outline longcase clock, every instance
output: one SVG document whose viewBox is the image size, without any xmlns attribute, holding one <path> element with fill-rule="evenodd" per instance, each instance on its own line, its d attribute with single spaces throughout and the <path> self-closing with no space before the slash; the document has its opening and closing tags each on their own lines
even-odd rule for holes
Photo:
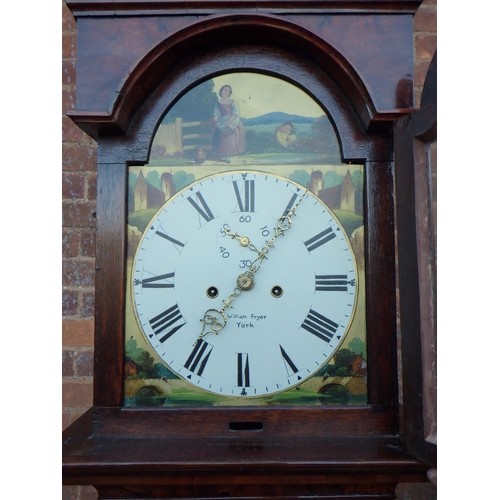
<svg viewBox="0 0 500 500">
<path fill-rule="evenodd" d="M 241 2 L 222 7 L 219 2 L 67 2 L 78 22 L 77 105 L 70 118 L 98 141 L 98 175 L 94 407 L 65 431 L 63 449 L 64 484 L 91 484 L 102 498 L 393 498 L 397 483 L 424 480 L 429 464 L 410 454 L 400 422 L 396 327 L 396 269 L 392 122 L 412 111 L 412 16 L 420 2 L 280 2 Z"/>
</svg>

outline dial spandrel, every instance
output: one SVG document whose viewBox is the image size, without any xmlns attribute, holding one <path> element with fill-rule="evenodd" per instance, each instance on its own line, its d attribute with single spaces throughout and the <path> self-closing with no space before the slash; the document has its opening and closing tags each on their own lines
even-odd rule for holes
<svg viewBox="0 0 500 500">
<path fill-rule="evenodd" d="M 170 199 L 151 221 L 139 243 L 132 270 L 134 310 L 144 337 L 169 369 L 188 384 L 220 396 L 243 398 L 261 397 L 283 392 L 302 383 L 317 372 L 332 356 L 349 328 L 356 305 L 356 268 L 354 254 L 345 233 L 335 216 L 315 195 L 296 183 L 267 173 L 249 172 L 230 172 L 203 179 Z"/>
</svg>

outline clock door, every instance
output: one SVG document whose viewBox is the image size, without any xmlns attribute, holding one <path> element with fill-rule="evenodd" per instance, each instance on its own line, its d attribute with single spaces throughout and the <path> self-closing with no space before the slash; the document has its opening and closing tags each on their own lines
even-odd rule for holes
<svg viewBox="0 0 500 500">
<path fill-rule="evenodd" d="M 147 164 L 128 167 L 127 282 L 126 299 L 124 404 L 128 407 L 303 406 L 362 405 L 367 403 L 367 345 L 366 336 L 364 164 L 344 163 L 334 126 L 323 109 L 307 92 L 278 77 L 249 72 L 229 72 L 199 83 L 166 111 L 153 140 Z M 232 129 L 224 121 L 234 116 Z M 244 277 L 249 285 L 238 284 Z"/>
</svg>

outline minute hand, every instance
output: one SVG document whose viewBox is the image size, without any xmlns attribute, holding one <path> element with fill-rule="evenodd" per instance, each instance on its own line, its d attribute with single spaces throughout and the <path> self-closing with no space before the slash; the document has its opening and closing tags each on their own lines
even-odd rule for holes
<svg viewBox="0 0 500 500">
<path fill-rule="evenodd" d="M 277 221 L 276 227 L 274 229 L 274 236 L 271 241 L 266 241 L 266 245 L 260 252 L 257 247 L 251 243 L 250 239 L 246 236 L 241 236 L 235 232 L 231 233 L 230 227 L 226 224 L 224 229 L 225 234 L 233 239 L 237 239 L 242 247 L 246 247 L 260 255 L 254 260 L 250 266 L 260 260 L 261 262 L 267 253 L 270 246 L 271 248 L 278 235 L 282 235 L 292 226 L 292 221 L 291 217 L 295 215 L 295 211 L 309 190 L 307 188 L 304 193 L 293 207 L 289 210 L 287 214 L 280 217 Z M 261 255 L 264 251 L 264 257 Z"/>
<path fill-rule="evenodd" d="M 296 216 L 295 212 L 301 202 L 307 193 L 307 189 L 290 211 L 278 219 L 274 231 L 274 235 L 272 239 L 267 242 L 260 252 L 250 243 L 248 237 L 241 237 L 236 233 L 229 233 L 230 227 L 225 228 L 225 233 L 241 241 L 243 240 L 249 243 L 241 246 L 248 246 L 250 250 L 259 252 L 257 258 L 252 262 L 248 271 L 239 275 L 236 280 L 236 286 L 233 292 L 225 302 L 221 309 L 208 309 L 200 320 L 203 323 L 202 330 L 197 339 L 198 340 L 211 332 L 216 334 L 226 326 L 227 320 L 225 309 L 232 307 L 232 302 L 240 295 L 242 291 L 247 291 L 253 288 L 254 284 L 254 276 L 260 268 L 270 249 L 274 247 L 274 243 L 278 237 L 290 229 L 292 225 L 292 216 Z M 207 326 L 211 328 L 206 330 Z"/>
</svg>

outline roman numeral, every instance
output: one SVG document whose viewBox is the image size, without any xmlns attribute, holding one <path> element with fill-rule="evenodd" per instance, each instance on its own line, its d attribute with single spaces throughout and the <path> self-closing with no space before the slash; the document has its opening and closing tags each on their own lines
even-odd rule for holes
<svg viewBox="0 0 500 500">
<path fill-rule="evenodd" d="M 200 192 L 198 192 L 195 194 L 202 206 L 199 205 L 192 197 L 188 197 L 188 200 L 191 204 L 196 210 L 207 222 L 214 219 L 214 216 L 211 211 Z"/>
<path fill-rule="evenodd" d="M 281 345 L 279 345 L 281 353 L 285 366 L 288 376 L 292 376 L 291 375 L 296 373 L 299 371 L 298 369 Z"/>
<path fill-rule="evenodd" d="M 177 304 L 176 304 L 150 320 L 150 324 L 154 332 L 157 336 L 166 332 L 159 339 L 161 343 L 163 343 L 183 326 L 186 324 L 178 308 Z"/>
<path fill-rule="evenodd" d="M 238 186 L 237 181 L 233 181 L 233 185 L 237 200 L 240 212 L 255 212 L 255 180 L 245 180 L 244 183 L 243 189 L 240 193 Z"/>
<path fill-rule="evenodd" d="M 316 280 L 315 291 L 347 291 L 348 289 L 347 284 L 354 286 L 356 280 L 347 281 L 347 275 L 316 275 Z"/>
<path fill-rule="evenodd" d="M 193 350 L 186 361 L 184 365 L 185 368 L 199 376 L 201 376 L 205 368 L 211 353 L 213 349 L 213 346 L 202 339 L 198 339 Z"/>
<path fill-rule="evenodd" d="M 313 237 L 306 241 L 304 243 L 308 251 L 310 252 L 314 250 L 322 245 L 335 238 L 336 236 L 331 227 L 319 233 Z"/>
<path fill-rule="evenodd" d="M 141 283 L 143 288 L 174 288 L 174 283 L 170 281 L 167 281 L 171 278 L 173 278 L 175 273 L 171 272 L 173 273 L 169 273 L 153 277 L 143 279 Z M 163 280 L 167 280 L 166 282 L 160 282 Z"/>
<path fill-rule="evenodd" d="M 327 343 L 331 340 L 339 325 L 333 321 L 311 309 L 308 314 L 301 327 L 310 333 L 316 336 Z"/>
<path fill-rule="evenodd" d="M 250 387 L 250 378 L 249 359 L 247 353 L 237 353 L 237 387 Z"/>
<path fill-rule="evenodd" d="M 293 194 L 289 202 L 282 215 L 284 217 L 286 217 L 294 205 L 298 195 L 296 192 L 295 194 Z"/>
<path fill-rule="evenodd" d="M 185 247 L 183 243 L 160 231 L 156 231 L 156 234 L 161 237 L 169 241 L 175 245 L 176 246 L 181 248 Z"/>
</svg>

